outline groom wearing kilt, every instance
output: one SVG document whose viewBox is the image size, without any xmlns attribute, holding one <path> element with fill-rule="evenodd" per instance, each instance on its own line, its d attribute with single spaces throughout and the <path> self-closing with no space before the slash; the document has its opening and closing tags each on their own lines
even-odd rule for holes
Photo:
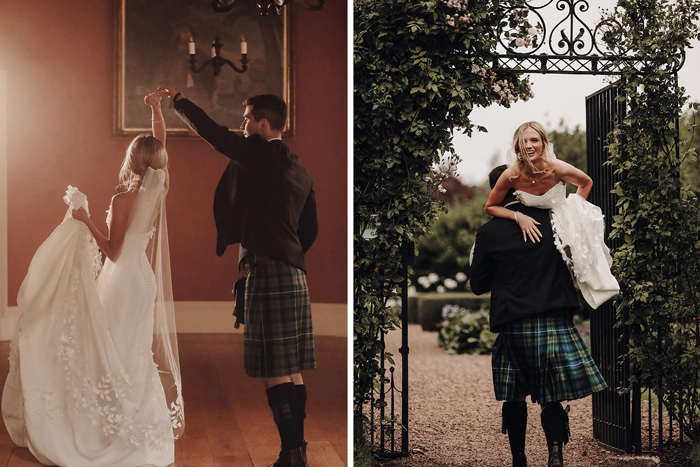
<svg viewBox="0 0 700 467">
<path fill-rule="evenodd" d="M 180 94 L 164 85 L 158 89 L 171 98 L 171 105 L 185 123 L 216 150 L 231 159 L 215 191 L 214 213 L 217 230 L 217 254 L 221 257 L 228 245 L 239 243 L 239 268 L 243 268 L 246 277 L 235 285 L 237 327 L 239 322 L 244 324 L 244 365 L 247 376 L 263 379 L 269 404 L 281 439 L 281 450 L 278 460 L 269 467 L 307 467 L 304 421 L 307 396 L 301 373 L 316 366 L 310 302 L 306 278 L 305 254 L 314 242 L 318 231 L 315 195 L 311 176 L 300 160 L 281 139 L 287 116 L 287 105 L 279 96 L 261 95 L 252 97 L 245 101 L 241 136 L 216 123 L 201 109 Z M 242 314 L 239 309 L 243 297 L 245 301 Z"/>
<path fill-rule="evenodd" d="M 573 314 L 580 307 L 571 276 L 554 242 L 549 211 L 523 205 L 516 200 L 513 193 L 509 193 L 503 203 L 506 208 L 528 215 L 537 221 L 542 236 L 539 242 L 524 241 L 521 227 L 510 219 L 494 218 L 478 229 L 474 247 L 470 282 L 473 292 L 478 295 L 491 291 L 490 322 L 491 331 L 499 333 L 493 349 L 492 368 L 496 399 L 504 401 L 502 412 L 502 431 L 508 433 L 514 467 L 526 467 L 525 438 L 527 422 L 526 395 L 541 406 L 541 423 L 546 436 L 549 452 L 548 467 L 564 467 L 562 449 L 569 440 L 568 411 L 561 406 L 561 401 L 579 399 L 601 390 L 607 386 L 573 322 Z M 489 176 L 492 189 L 506 165 L 494 169 Z"/>
</svg>

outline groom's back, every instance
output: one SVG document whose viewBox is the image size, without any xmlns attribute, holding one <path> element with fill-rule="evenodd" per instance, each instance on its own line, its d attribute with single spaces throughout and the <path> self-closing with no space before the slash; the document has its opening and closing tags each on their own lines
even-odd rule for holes
<svg viewBox="0 0 700 467">
<path fill-rule="evenodd" d="M 518 203 L 510 206 L 511 209 L 527 215 L 539 222 L 538 228 L 543 235 L 539 242 L 524 241 L 522 231 L 515 221 L 496 217 L 478 229 L 473 261 L 471 283 L 472 289 L 477 295 L 491 290 L 491 328 L 496 331 L 503 323 L 553 310 L 574 310 L 579 307 L 578 301 L 571 276 L 555 244 L 548 210 L 528 207 Z"/>
</svg>

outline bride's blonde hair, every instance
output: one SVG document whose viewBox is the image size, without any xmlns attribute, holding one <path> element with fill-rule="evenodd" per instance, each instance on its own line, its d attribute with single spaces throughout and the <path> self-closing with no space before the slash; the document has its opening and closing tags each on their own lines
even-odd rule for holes
<svg viewBox="0 0 700 467">
<path fill-rule="evenodd" d="M 513 167 L 515 174 L 509 177 L 511 180 L 520 176 L 521 165 L 527 165 L 533 174 L 537 174 L 551 172 L 552 169 L 550 161 L 554 158 L 547 133 L 543 126 L 537 122 L 531 121 L 519 126 L 515 132 L 513 137 L 512 148 L 516 156 L 516 163 Z M 542 158 L 545 166 L 541 169 L 537 169 L 529 158 L 522 155 L 524 151 L 525 143 L 524 132 L 528 127 L 538 132 L 543 144 L 543 151 Z"/>
<path fill-rule="evenodd" d="M 135 190 L 140 186 L 148 168 L 159 169 L 165 169 L 167 166 L 168 158 L 166 150 L 161 141 L 151 135 L 141 134 L 134 138 L 128 148 L 119 173 L 119 184 L 117 187 L 117 192 L 126 192 Z"/>
</svg>

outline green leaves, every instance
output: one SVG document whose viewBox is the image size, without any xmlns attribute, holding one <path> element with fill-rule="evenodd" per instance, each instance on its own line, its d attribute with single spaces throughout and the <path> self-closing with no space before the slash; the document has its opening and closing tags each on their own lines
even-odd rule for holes
<svg viewBox="0 0 700 467">
<path fill-rule="evenodd" d="M 682 176 L 682 162 L 694 159 L 694 151 L 682 152 L 676 131 L 675 121 L 682 113 L 687 97 L 678 85 L 674 69 L 689 39 L 698 35 L 697 23 L 700 6 L 691 2 L 671 2 L 663 0 L 620 0 L 616 19 L 622 27 L 622 34 L 612 46 L 618 55 L 629 54 L 644 59 L 644 74 L 624 66 L 620 82 L 628 112 L 626 118 L 617 124 L 609 138 L 610 162 L 621 179 L 612 191 L 618 198 L 612 235 L 623 240 L 623 245 L 615 250 L 614 262 L 622 292 L 618 302 L 618 318 L 629 326 L 631 344 L 626 357 L 637 370 L 634 380 L 654 390 L 689 437 L 700 438 L 700 395 L 696 389 L 700 371 L 700 324 L 699 320 L 700 299 L 696 282 L 700 272 L 700 218 L 697 200 Z M 692 142 L 692 122 L 682 136 Z"/>
</svg>

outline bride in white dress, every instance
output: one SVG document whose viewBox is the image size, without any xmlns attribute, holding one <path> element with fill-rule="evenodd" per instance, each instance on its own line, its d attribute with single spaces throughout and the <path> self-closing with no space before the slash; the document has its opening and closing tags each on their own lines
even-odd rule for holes
<svg viewBox="0 0 700 467">
<path fill-rule="evenodd" d="M 537 122 L 527 122 L 519 127 L 514 134 L 513 147 L 517 160 L 516 164 L 506 169 L 495 185 L 485 205 L 485 211 L 491 215 L 515 220 L 522 229 L 524 240 L 539 241 L 541 235 L 537 227 L 539 223 L 527 215 L 510 210 L 500 205 L 511 189 L 515 191 L 515 196 L 527 206 L 550 209 L 555 242 L 585 299 L 592 308 L 596 308 L 619 292 L 619 285 L 610 270 L 612 262 L 608 247 L 604 243 L 604 217 L 600 208 L 586 201 L 592 186 L 592 180 L 585 173 L 565 162 L 555 159 L 547 134 L 543 127 Z M 566 197 L 566 185 L 567 181 L 578 187 L 577 192 Z"/>
<path fill-rule="evenodd" d="M 16 445 L 27 447 L 42 464 L 68 467 L 111 467 L 166 466 L 174 463 L 174 441 L 185 430 L 171 284 L 165 206 L 168 183 L 165 131 L 160 105 L 160 93 L 146 96 L 146 103 L 152 108 L 154 136 L 140 135 L 131 143 L 120 172 L 120 194 L 114 195 L 108 216 L 109 235 L 105 237 L 90 220 L 86 197 L 70 185 L 64 200 L 70 207 L 63 221 L 36 252 L 18 295 L 20 314 L 19 328 L 11 344 L 9 373 L 2 396 L 2 414 L 9 433 Z M 102 268 L 100 249 L 107 257 Z"/>
</svg>

